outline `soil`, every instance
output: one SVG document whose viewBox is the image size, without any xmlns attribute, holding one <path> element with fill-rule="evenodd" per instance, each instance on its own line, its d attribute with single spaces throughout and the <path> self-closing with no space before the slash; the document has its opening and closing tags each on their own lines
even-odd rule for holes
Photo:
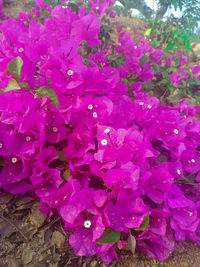
<svg viewBox="0 0 200 267">
<path fill-rule="evenodd" d="M 65 232 L 63 226 L 61 218 L 55 217 L 50 219 L 40 212 L 40 206 L 39 201 L 35 199 L 33 195 L 18 196 L 14 196 L 8 193 L 0 194 L 0 266 L 5 267 L 95 267 L 104 267 L 108 266 L 113 267 L 200 267 L 200 247 L 191 242 L 185 242 L 177 245 L 177 250 L 172 254 L 170 258 L 162 262 L 157 261 L 153 259 L 149 259 L 137 250 L 133 256 L 128 249 L 124 249 L 117 254 L 121 262 L 113 261 L 111 265 L 106 265 L 97 257 L 79 257 L 75 256 L 72 249 L 68 244 L 68 239 L 69 233 Z M 115 26 L 123 25 L 123 30 L 128 30 L 134 39 L 138 40 L 142 34 L 148 27 L 145 23 L 138 20 L 133 20 L 129 18 L 120 18 L 113 19 L 113 29 L 112 38 L 116 40 L 116 33 Z M 6 16 L 16 18 L 19 11 L 30 10 L 32 6 L 30 0 L 4 0 L 4 11 Z"/>
</svg>

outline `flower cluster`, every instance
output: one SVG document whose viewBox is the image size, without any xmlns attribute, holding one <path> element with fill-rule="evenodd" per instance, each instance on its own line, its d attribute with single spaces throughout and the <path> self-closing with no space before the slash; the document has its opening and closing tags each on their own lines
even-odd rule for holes
<svg viewBox="0 0 200 267">
<path fill-rule="evenodd" d="M 100 20 L 95 14 L 102 15 L 96 7 L 102 1 L 91 1 L 91 12 L 81 8 L 79 14 L 73 13 L 69 7 L 56 6 L 51 12 L 51 16 L 41 24 L 34 20 L 27 23 L 26 16 L 21 16 L 19 20 L 8 19 L 0 23 L 0 86 L 1 90 L 0 103 L 0 190 L 18 194 L 23 194 L 30 191 L 34 192 L 41 201 L 41 210 L 50 215 L 57 214 L 62 217 L 66 230 L 72 231 L 69 241 L 76 255 L 85 256 L 98 255 L 108 264 L 116 255 L 115 248 L 121 249 L 130 234 L 135 237 L 138 248 L 149 256 L 161 260 L 166 259 L 175 248 L 175 241 L 190 239 L 200 244 L 200 195 L 198 183 L 200 182 L 200 122 L 196 119 L 200 108 L 188 105 L 186 100 L 173 107 L 162 106 L 158 98 L 153 98 L 141 91 L 143 82 L 150 81 L 154 78 L 153 63 L 162 64 L 162 52 L 153 48 L 142 38 L 137 46 L 127 33 L 120 33 L 116 54 L 121 54 L 125 59 L 122 65 L 114 68 L 108 59 L 110 46 L 103 48 L 98 37 L 100 30 Z M 80 51 L 84 42 L 91 52 L 86 65 Z M 129 88 L 122 80 L 129 75 L 134 75 L 139 80 Z M 150 56 L 151 62 L 140 62 L 147 52 Z M 113 1 L 104 1 L 110 6 Z M 105 6 L 106 13 L 109 7 Z"/>
</svg>

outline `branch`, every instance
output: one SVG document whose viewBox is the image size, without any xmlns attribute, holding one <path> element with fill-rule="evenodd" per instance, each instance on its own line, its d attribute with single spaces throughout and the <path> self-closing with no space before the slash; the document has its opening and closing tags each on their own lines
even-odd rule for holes
<svg viewBox="0 0 200 267">
<path fill-rule="evenodd" d="M 125 8 L 130 9 L 132 8 L 135 9 L 139 10 L 145 17 L 145 18 L 149 18 L 153 14 L 153 10 L 148 6 L 147 5 L 145 1 L 146 0 L 118 0 Z"/>
</svg>

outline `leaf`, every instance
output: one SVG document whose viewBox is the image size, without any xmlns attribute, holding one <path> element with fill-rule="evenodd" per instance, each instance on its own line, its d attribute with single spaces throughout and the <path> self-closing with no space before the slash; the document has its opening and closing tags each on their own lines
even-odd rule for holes
<svg viewBox="0 0 200 267">
<path fill-rule="evenodd" d="M 36 88 L 36 92 L 37 92 L 39 96 L 46 96 L 54 102 L 52 104 L 56 106 L 59 106 L 59 102 L 56 94 L 54 90 L 50 87 L 44 86 L 45 87 L 41 87 L 37 89 Z"/>
<path fill-rule="evenodd" d="M 172 93 L 177 89 L 173 86 L 169 86 L 169 91 Z"/>
<path fill-rule="evenodd" d="M 186 86 L 187 84 L 183 79 L 182 82 L 183 86 Z"/>
<path fill-rule="evenodd" d="M 22 88 L 20 86 L 15 79 L 11 78 L 8 82 L 7 87 L 4 91 L 3 89 L 3 92 L 7 92 L 15 90 L 19 90 Z"/>
<path fill-rule="evenodd" d="M 67 161 L 66 158 L 65 153 L 61 150 L 58 151 L 59 159 L 59 160 L 63 161 Z"/>
<path fill-rule="evenodd" d="M 152 28 L 150 28 L 146 30 L 144 34 L 145 37 L 147 37 L 151 34 Z"/>
<path fill-rule="evenodd" d="M 163 50 L 171 50 L 176 44 L 177 43 L 173 43 L 169 42 L 167 45 L 167 47 Z"/>
<path fill-rule="evenodd" d="M 144 220 L 141 224 L 139 228 L 134 228 L 134 230 L 141 231 L 147 230 L 145 229 L 148 227 L 149 223 L 149 216 L 148 212 Z"/>
<path fill-rule="evenodd" d="M 186 43 L 186 47 L 187 51 L 190 51 L 191 49 L 191 44 L 190 40 L 187 40 Z"/>
<path fill-rule="evenodd" d="M 160 44 L 156 39 L 151 43 L 151 44 L 153 48 L 157 48 Z"/>
<path fill-rule="evenodd" d="M 159 72 L 161 68 L 160 68 L 158 64 L 154 63 L 152 64 L 153 66 L 154 71 Z"/>
<path fill-rule="evenodd" d="M 71 173 L 69 168 L 68 168 L 64 170 L 63 170 L 61 174 L 62 179 L 66 182 L 69 182 L 70 181 L 70 177 Z"/>
<path fill-rule="evenodd" d="M 114 230 L 110 228 L 109 228 L 105 230 L 102 236 L 98 239 L 97 239 L 96 243 L 99 244 L 109 244 L 118 242 L 118 241 L 120 238 L 120 232 Z"/>
<path fill-rule="evenodd" d="M 19 84 L 22 90 L 23 89 L 30 89 L 30 87 L 28 83 L 26 82 L 20 82 Z"/>
<path fill-rule="evenodd" d="M 21 71 L 23 63 L 22 59 L 20 58 L 22 57 L 17 56 L 19 57 L 17 57 L 9 62 L 7 67 L 8 69 L 13 75 L 17 80 L 20 80 L 21 76 Z"/>
<path fill-rule="evenodd" d="M 134 236 L 130 234 L 129 238 L 128 239 L 128 244 L 130 251 L 131 249 L 132 254 L 135 254 L 136 246 L 136 240 Z"/>
<path fill-rule="evenodd" d="M 72 11 L 77 13 L 78 15 L 79 9 L 79 8 L 75 1 L 69 1 L 71 2 L 67 2 L 66 5 L 67 6 L 69 6 L 72 10 Z"/>
<path fill-rule="evenodd" d="M 142 58 L 141 57 L 139 61 L 142 66 L 143 64 L 150 61 L 148 52 L 146 55 L 145 54 Z"/>
<path fill-rule="evenodd" d="M 167 81 L 170 81 L 170 77 L 166 74 L 168 73 L 162 72 L 162 74 Z"/>
</svg>

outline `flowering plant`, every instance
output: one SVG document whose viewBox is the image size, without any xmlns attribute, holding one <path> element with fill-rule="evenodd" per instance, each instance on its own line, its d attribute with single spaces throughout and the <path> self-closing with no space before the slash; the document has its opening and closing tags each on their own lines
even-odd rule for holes
<svg viewBox="0 0 200 267">
<path fill-rule="evenodd" d="M 98 35 L 100 28 L 100 17 L 108 13 L 113 1 L 102 1 L 90 1 L 91 11 L 82 8 L 77 15 L 70 7 L 59 5 L 53 8 L 38 0 L 36 12 L 49 11 L 49 16 L 40 23 L 29 14 L 20 14 L 18 20 L 10 19 L 0 22 L 0 86 L 1 90 L 0 103 L 0 162 L 1 166 L 0 179 L 0 189 L 17 195 L 33 191 L 40 200 L 42 211 L 50 216 L 54 213 L 62 217 L 66 230 L 72 231 L 69 241 L 76 255 L 85 256 L 98 255 L 107 263 L 117 256 L 115 248 L 121 249 L 128 242 L 134 238 L 138 248 L 149 256 L 161 260 L 166 259 L 175 248 L 175 241 L 190 239 L 200 244 L 200 194 L 199 190 L 200 174 L 200 123 L 197 119 L 200 107 L 188 105 L 186 99 L 175 106 L 163 106 L 158 98 L 150 96 L 142 91 L 144 83 L 150 81 L 154 78 L 153 62 L 159 65 L 162 55 L 161 51 L 153 48 L 142 37 L 137 46 L 128 33 L 119 33 L 119 44 L 115 49 L 116 55 L 124 59 L 114 67 L 110 58 L 113 48 L 112 44 L 103 47 Z M 147 53 L 152 61 L 144 62 L 144 57 Z"/>
</svg>

